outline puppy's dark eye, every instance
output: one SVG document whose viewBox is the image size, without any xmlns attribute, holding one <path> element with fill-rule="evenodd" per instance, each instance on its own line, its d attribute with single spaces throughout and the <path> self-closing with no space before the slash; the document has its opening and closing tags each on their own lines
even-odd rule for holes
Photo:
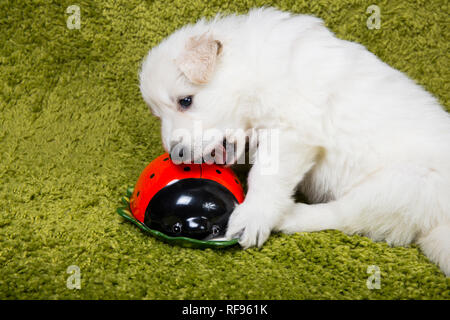
<svg viewBox="0 0 450 320">
<path fill-rule="evenodd" d="M 178 102 L 180 106 L 180 108 L 184 109 L 188 109 L 191 106 L 192 102 L 192 96 L 186 96 L 186 97 L 179 99 Z"/>
</svg>

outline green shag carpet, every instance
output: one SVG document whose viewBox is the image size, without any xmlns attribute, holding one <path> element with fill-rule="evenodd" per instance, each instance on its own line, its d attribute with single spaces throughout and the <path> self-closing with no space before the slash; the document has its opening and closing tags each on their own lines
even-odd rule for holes
<svg viewBox="0 0 450 320">
<path fill-rule="evenodd" d="M 366 22 L 370 15 L 365 9 L 375 1 L 298 0 L 263 1 L 241 0 L 230 2 L 215 0 L 140 1 L 136 0 L 104 1 L 49 1 L 1 0 L 0 8 L 0 299 L 351 299 L 450 299 L 450 280 L 415 247 L 395 248 L 358 236 L 347 236 L 337 231 L 272 236 L 262 249 L 197 250 L 170 246 L 147 235 L 114 213 L 128 185 L 133 185 L 148 162 L 162 152 L 158 120 L 150 114 L 140 95 L 137 76 L 140 63 L 150 48 L 178 28 L 203 16 L 212 16 L 219 12 L 245 12 L 251 7 L 269 5 L 299 13 L 317 14 L 341 38 L 360 42 L 390 65 L 405 72 L 437 97 L 446 108 L 450 108 L 450 66 L 448 54 L 450 50 L 449 4 L 446 0 L 376 1 L 381 10 L 381 29 L 368 29 Z M 69 16 L 65 9 L 74 3 L 81 8 L 81 29 L 69 29 L 65 23 Z M 67 289 L 68 266 L 79 266 L 81 273 L 81 289 Z M 366 282 L 370 275 L 367 271 L 373 264 L 380 269 L 380 289 L 368 289 Z"/>
</svg>

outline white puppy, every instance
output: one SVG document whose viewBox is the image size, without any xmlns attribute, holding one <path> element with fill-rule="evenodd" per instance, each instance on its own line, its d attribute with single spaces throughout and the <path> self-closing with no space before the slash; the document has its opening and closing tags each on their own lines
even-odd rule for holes
<svg viewBox="0 0 450 320">
<path fill-rule="evenodd" d="M 254 164 L 248 178 L 249 189 L 244 202 L 235 209 L 229 221 L 227 237 L 239 236 L 242 247 L 261 246 L 273 230 L 289 233 L 335 229 L 351 234 L 358 233 L 378 241 L 385 240 L 392 245 L 405 245 L 416 241 L 430 259 L 439 265 L 446 275 L 450 276 L 450 117 L 432 96 L 402 73 L 385 64 L 361 45 L 336 38 L 323 24 L 322 20 L 308 15 L 293 15 L 273 9 L 254 9 L 248 15 L 217 17 L 211 21 L 202 20 L 177 31 L 152 50 L 144 61 L 140 75 L 140 87 L 144 98 L 154 114 L 161 119 L 163 145 L 169 151 L 177 129 L 194 130 L 194 123 L 200 122 L 204 129 L 216 128 L 224 131 L 228 129 L 271 128 L 279 131 L 279 163 L 277 172 L 269 175 L 261 173 L 259 161 Z M 297 185 L 307 196 L 311 204 L 293 203 L 292 194 Z M 234 138 L 221 135 L 214 144 L 222 144 L 223 138 Z"/>
</svg>

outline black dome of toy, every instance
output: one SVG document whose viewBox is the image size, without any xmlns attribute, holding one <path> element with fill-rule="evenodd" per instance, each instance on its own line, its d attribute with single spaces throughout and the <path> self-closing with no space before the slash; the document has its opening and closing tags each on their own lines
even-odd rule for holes
<svg viewBox="0 0 450 320">
<path fill-rule="evenodd" d="M 170 236 L 180 236 L 203 240 L 207 240 L 225 235 L 226 227 L 230 216 L 238 202 L 232 193 L 222 185 L 212 180 L 206 179 L 201 179 L 189 178 L 180 180 L 165 187 L 154 195 L 146 209 L 144 220 L 144 224 L 153 229 L 158 230 Z"/>
</svg>

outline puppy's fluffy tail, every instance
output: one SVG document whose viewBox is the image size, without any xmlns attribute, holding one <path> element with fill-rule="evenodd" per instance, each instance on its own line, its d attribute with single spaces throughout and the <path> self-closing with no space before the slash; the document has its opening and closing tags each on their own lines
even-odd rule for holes
<svg viewBox="0 0 450 320">
<path fill-rule="evenodd" d="M 431 230 L 429 233 L 418 239 L 418 243 L 426 256 L 432 261 L 439 265 L 441 269 L 447 277 L 450 277 L 450 225 L 442 225 L 444 226 L 439 226 Z"/>
</svg>

